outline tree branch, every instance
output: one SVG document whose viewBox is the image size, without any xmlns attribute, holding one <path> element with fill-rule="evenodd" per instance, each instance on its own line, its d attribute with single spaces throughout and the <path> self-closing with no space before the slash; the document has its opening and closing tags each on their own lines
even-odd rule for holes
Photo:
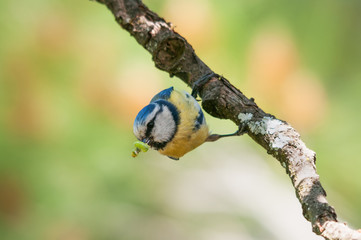
<svg viewBox="0 0 361 240">
<path fill-rule="evenodd" d="M 202 106 L 204 110 L 214 117 L 231 120 L 238 125 L 244 125 L 250 137 L 264 148 L 281 163 L 290 177 L 296 191 L 296 195 L 302 206 L 304 217 L 311 222 L 313 231 L 327 239 L 357 239 L 361 240 L 361 232 L 350 229 L 346 224 L 338 222 L 335 211 L 328 203 L 326 199 L 326 191 L 322 188 L 315 166 L 316 154 L 306 146 L 300 138 L 300 134 L 286 122 L 278 119 L 260 109 L 252 99 L 248 99 L 242 92 L 237 89 L 224 77 L 214 77 L 201 88 L 199 94 L 202 99 Z M 151 55 L 156 67 L 169 73 L 171 77 L 176 76 L 185 82 L 188 86 L 192 86 L 197 79 L 206 74 L 214 72 L 206 64 L 199 59 L 191 45 L 180 35 L 173 30 L 172 25 L 147 8 L 140 0 L 95 0 L 106 5 L 113 14 L 119 25 L 130 33 Z"/>
</svg>

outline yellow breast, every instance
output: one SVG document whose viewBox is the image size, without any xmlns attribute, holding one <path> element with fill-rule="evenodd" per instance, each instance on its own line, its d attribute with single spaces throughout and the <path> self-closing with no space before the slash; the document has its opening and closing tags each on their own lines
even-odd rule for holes
<svg viewBox="0 0 361 240">
<path fill-rule="evenodd" d="M 178 126 L 177 132 L 172 141 L 168 143 L 164 149 L 159 150 L 160 153 L 174 158 L 179 158 L 188 152 L 203 144 L 209 135 L 209 130 L 207 124 L 201 125 L 199 129 L 195 129 L 195 120 L 199 113 L 199 108 L 194 104 L 196 103 L 194 98 L 181 92 L 174 90 L 171 95 L 168 101 L 172 103 L 177 107 L 180 112 L 180 122 Z"/>
</svg>

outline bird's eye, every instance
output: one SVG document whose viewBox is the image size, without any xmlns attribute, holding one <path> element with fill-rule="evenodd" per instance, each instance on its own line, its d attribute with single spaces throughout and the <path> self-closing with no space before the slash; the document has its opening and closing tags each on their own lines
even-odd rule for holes
<svg viewBox="0 0 361 240">
<path fill-rule="evenodd" d="M 154 126 L 154 121 L 152 121 L 148 123 L 147 126 L 149 128 L 153 128 Z"/>
</svg>

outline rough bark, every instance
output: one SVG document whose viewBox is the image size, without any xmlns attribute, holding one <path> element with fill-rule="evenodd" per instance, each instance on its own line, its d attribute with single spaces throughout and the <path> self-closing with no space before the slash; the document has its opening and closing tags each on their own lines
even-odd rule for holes
<svg viewBox="0 0 361 240">
<path fill-rule="evenodd" d="M 316 155 L 312 150 L 308 149 L 300 137 L 299 133 L 286 122 L 278 119 L 259 108 L 253 99 L 247 98 L 241 91 L 237 89 L 224 77 L 214 77 L 200 88 L 199 94 L 202 99 L 202 106 L 204 110 L 214 117 L 232 120 L 235 124 L 244 126 L 248 131 L 248 135 L 279 161 L 285 169 L 291 180 L 296 191 L 296 195 L 302 206 L 304 217 L 311 222 L 314 232 L 326 239 L 342 240 L 351 239 L 361 239 L 361 232 L 351 229 L 344 223 L 338 222 L 334 208 L 329 205 L 326 199 L 326 193 L 320 183 L 315 164 L 316 160 Z M 112 13 L 120 26 L 131 34 L 151 55 L 156 67 L 169 73 L 171 77 L 176 76 L 182 80 L 189 86 L 193 86 L 194 82 L 202 76 L 213 72 L 205 63 L 201 61 L 190 44 L 172 28 L 172 25 L 147 8 L 140 0 L 95 0 L 100 3 L 105 4 Z"/>
</svg>

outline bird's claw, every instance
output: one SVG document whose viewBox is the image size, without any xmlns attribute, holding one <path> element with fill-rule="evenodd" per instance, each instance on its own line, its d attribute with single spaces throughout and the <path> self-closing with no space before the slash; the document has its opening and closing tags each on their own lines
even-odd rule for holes
<svg viewBox="0 0 361 240">
<path fill-rule="evenodd" d="M 215 77 L 219 78 L 220 76 L 217 74 L 213 72 L 206 74 L 201 77 L 198 79 L 193 83 L 191 95 L 196 99 L 197 95 L 198 95 L 199 91 L 211 78 Z"/>
<path fill-rule="evenodd" d="M 246 124 L 242 124 L 242 122 L 239 126 L 239 128 L 235 133 L 236 136 L 240 136 L 247 133 L 248 131 L 246 127 Z"/>
</svg>

